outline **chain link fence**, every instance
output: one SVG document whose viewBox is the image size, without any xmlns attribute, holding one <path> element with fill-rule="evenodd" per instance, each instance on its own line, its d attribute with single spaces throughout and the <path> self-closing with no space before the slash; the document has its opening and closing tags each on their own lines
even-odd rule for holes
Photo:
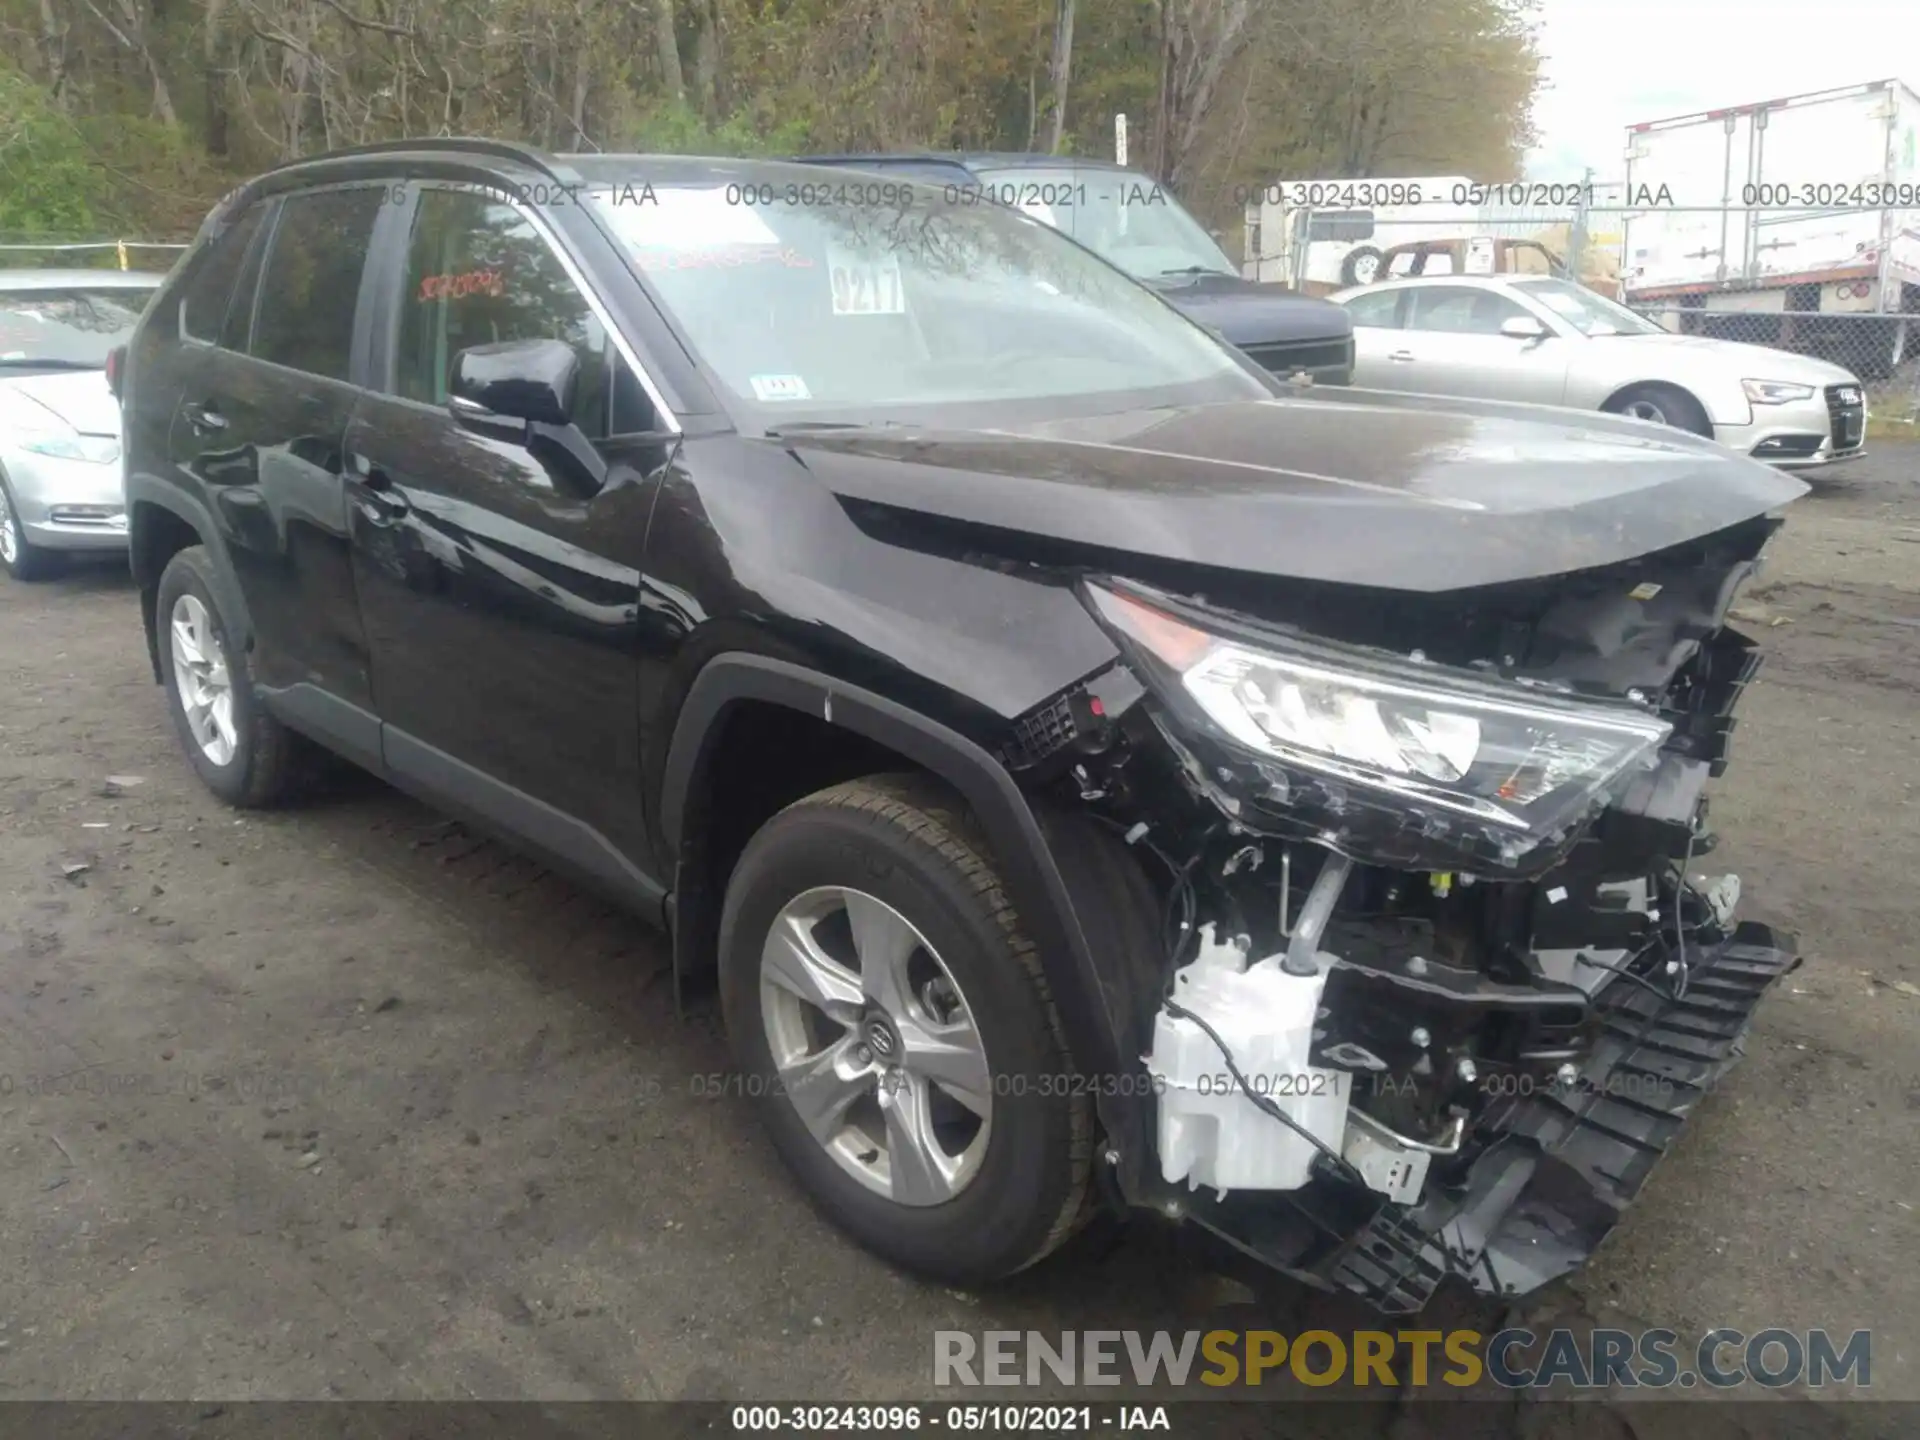
<svg viewBox="0 0 1920 1440">
<path fill-rule="evenodd" d="M 1920 419 L 1920 314 L 1890 314 L 1776 310 L 1761 312 L 1710 310 L 1703 307 L 1634 305 L 1630 308 L 1672 333 L 1769 347 L 1820 359 L 1842 367 L 1862 381 L 1867 391 L 1870 413 L 1887 420 L 1912 423 Z"/>
</svg>

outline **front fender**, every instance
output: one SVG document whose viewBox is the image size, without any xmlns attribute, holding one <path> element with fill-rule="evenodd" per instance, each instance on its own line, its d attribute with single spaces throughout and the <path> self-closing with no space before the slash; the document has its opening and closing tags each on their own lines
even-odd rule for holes
<svg viewBox="0 0 1920 1440">
<path fill-rule="evenodd" d="M 1081 817 L 1039 811 L 996 757 L 960 733 L 882 696 L 788 661 L 731 651 L 709 660 L 696 678 L 676 720 L 663 778 L 659 821 L 665 854 L 676 857 L 676 892 L 680 887 L 688 805 L 702 791 L 704 772 L 729 707 L 745 702 L 771 703 L 821 718 L 884 746 L 944 781 L 960 794 L 984 828 L 1026 930 L 1034 941 L 1079 1074 L 1089 1082 L 1118 1160 L 1129 1171 L 1145 1154 L 1147 1107 L 1137 1078 L 1140 1016 L 1152 1013 L 1151 987 L 1157 984 L 1158 958 L 1151 952 L 1154 924 L 1141 918 L 1150 904 L 1131 858 Z M 674 924 L 676 974 L 691 970 L 698 957 L 681 954 L 697 927 Z"/>
</svg>

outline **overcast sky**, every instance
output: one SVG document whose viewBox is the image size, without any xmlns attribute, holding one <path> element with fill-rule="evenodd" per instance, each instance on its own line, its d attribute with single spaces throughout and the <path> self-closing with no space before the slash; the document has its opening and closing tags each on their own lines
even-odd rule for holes
<svg viewBox="0 0 1920 1440">
<path fill-rule="evenodd" d="M 1815 4 L 1760 0 L 1543 0 L 1541 40 L 1546 82 L 1534 112 L 1541 143 L 1529 158 L 1528 177 L 1548 181 L 1578 180 L 1589 164 L 1601 180 L 1623 177 L 1626 128 L 1632 123 L 1891 77 L 1920 88 L 1920 0 L 1822 0 Z"/>
</svg>

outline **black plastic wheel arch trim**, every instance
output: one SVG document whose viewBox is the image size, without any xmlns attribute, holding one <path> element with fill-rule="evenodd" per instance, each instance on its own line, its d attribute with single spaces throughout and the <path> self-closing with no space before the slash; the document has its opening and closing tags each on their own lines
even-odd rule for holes
<svg viewBox="0 0 1920 1440">
<path fill-rule="evenodd" d="M 967 803 L 986 831 L 1025 928 L 1034 942 L 1075 1061 L 1084 1075 L 1113 1076 L 1138 1068 L 1124 1060 L 1107 1016 L 1099 970 L 1069 889 L 1028 799 L 996 758 L 959 732 L 882 696 L 792 663 L 744 652 L 730 652 L 709 661 L 692 684 L 674 727 L 662 783 L 660 821 L 663 856 L 680 856 L 688 799 L 697 792 L 725 711 L 741 702 L 771 703 L 821 717 L 890 749 L 952 786 Z M 676 953 L 687 927 L 676 924 Z"/>
<path fill-rule="evenodd" d="M 150 663 L 155 683 L 162 683 L 158 646 L 158 618 L 151 604 L 160 579 L 160 573 L 143 574 L 143 553 L 133 532 L 136 507 L 144 503 L 169 512 L 187 525 L 210 556 L 222 617 L 243 649 L 250 648 L 254 631 L 250 612 L 218 526 L 209 508 L 172 486 L 139 474 L 129 474 L 124 485 L 130 533 L 130 562 L 134 579 L 141 592 Z"/>
</svg>

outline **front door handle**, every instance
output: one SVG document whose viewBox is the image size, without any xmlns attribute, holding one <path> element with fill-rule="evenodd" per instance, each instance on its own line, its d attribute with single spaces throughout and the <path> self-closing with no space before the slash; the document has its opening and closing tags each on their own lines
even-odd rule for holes
<svg viewBox="0 0 1920 1440">
<path fill-rule="evenodd" d="M 1406 350 L 1400 350 L 1391 353 L 1388 358 L 1394 362 L 1411 362 L 1415 360 L 1413 352 Z"/>
<path fill-rule="evenodd" d="M 363 511 L 377 523 L 396 520 L 407 514 L 411 507 L 405 492 L 397 486 L 388 472 L 378 466 L 368 463 L 363 457 L 355 456 L 352 463 L 361 492 L 360 499 Z"/>
<path fill-rule="evenodd" d="M 208 405 L 190 403 L 184 408 L 183 413 L 188 422 L 197 432 L 206 433 L 224 431 L 229 423 L 225 417 Z"/>
</svg>

